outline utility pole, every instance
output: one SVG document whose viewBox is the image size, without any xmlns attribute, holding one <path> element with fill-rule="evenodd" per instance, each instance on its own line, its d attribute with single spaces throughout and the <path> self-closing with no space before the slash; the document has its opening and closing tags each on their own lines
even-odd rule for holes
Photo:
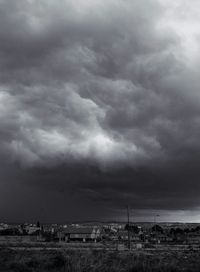
<svg viewBox="0 0 200 272">
<path fill-rule="evenodd" d="M 157 217 L 161 216 L 157 214 L 154 215 L 154 219 L 155 233 L 156 238 L 157 236 L 157 224 L 156 217 Z"/>
<path fill-rule="evenodd" d="M 127 204 L 127 221 L 128 235 L 128 247 L 129 251 L 131 247 L 130 238 L 130 218 L 129 211 L 129 207 Z"/>
</svg>

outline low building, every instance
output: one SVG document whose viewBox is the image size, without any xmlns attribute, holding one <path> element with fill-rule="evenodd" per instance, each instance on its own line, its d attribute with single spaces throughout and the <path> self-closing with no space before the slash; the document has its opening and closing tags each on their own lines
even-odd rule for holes
<svg viewBox="0 0 200 272">
<path fill-rule="evenodd" d="M 28 235 L 39 234 L 41 231 L 41 227 L 38 227 L 34 225 L 29 225 L 25 227 L 25 229 Z"/>
<path fill-rule="evenodd" d="M 118 240 L 120 240 L 127 241 L 128 239 L 128 231 L 126 230 L 119 230 L 118 233 Z M 135 242 L 139 242 L 143 239 L 141 239 L 141 234 L 138 233 L 138 234 L 131 232 L 129 232 L 130 237 L 130 241 Z"/>
<path fill-rule="evenodd" d="M 97 241 L 100 239 L 101 232 L 100 228 L 90 227 L 78 227 L 70 226 L 63 230 L 64 238 L 64 240 L 68 242 L 73 241 L 82 241 L 80 242 L 92 241 L 96 242 Z"/>
<path fill-rule="evenodd" d="M 127 241 L 128 239 L 128 231 L 126 230 L 119 230 L 117 234 L 118 236 L 118 240 L 120 240 Z"/>
<path fill-rule="evenodd" d="M 198 233 L 189 233 L 186 238 L 187 243 L 192 244 L 200 244 L 200 234 Z"/>
<path fill-rule="evenodd" d="M 0 223 L 0 231 L 5 230 L 9 228 L 8 224 L 2 223 Z"/>
</svg>

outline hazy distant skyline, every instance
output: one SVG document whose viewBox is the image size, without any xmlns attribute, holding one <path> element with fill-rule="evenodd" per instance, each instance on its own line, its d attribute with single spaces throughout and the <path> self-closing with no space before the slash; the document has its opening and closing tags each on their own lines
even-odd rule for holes
<svg viewBox="0 0 200 272">
<path fill-rule="evenodd" d="M 38 220 L 46 222 L 61 222 L 73 220 L 116 220 L 124 218 L 126 203 L 132 208 L 134 221 L 152 220 L 153 215 L 159 212 L 161 221 L 200 221 L 200 78 L 199 74 L 200 54 L 200 3 L 196 0 L 187 1 L 157 0 L 20 0 L 0 0 L 0 151 L 1 155 L 0 178 L 0 221 L 27 221 Z"/>
</svg>

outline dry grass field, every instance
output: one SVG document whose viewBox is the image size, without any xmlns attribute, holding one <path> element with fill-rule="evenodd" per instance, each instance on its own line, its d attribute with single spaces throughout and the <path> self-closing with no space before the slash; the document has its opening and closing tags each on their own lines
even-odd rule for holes
<svg viewBox="0 0 200 272">
<path fill-rule="evenodd" d="M 177 272 L 181 271 L 194 272 L 200 271 L 200 252 L 196 251 L 168 252 L 154 252 L 150 253 L 146 252 L 112 252 L 93 250 L 86 251 L 62 249 L 58 250 L 53 249 L 49 250 L 45 249 L 36 250 L 26 249 L 22 250 L 16 249 L 0 248 L 0 271 L 19 272 L 45 272 L 49 271 L 64 272 L 93 272 L 91 271 L 100 272 L 127 272 L 172 272 Z"/>
</svg>

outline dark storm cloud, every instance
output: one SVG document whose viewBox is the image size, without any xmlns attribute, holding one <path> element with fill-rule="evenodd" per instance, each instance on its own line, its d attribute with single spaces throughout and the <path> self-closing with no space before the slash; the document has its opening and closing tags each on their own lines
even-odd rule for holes
<svg viewBox="0 0 200 272">
<path fill-rule="evenodd" d="M 162 28 L 160 23 L 166 11 L 155 1 L 146 0 L 134 1 L 124 0 L 114 1 L 76 1 L 39 1 L 23 0 L 19 2 L 12 0 L 0 0 L 0 130 L 2 162 L 10 166 L 4 170 L 3 180 L 8 170 L 16 174 L 6 176 L 8 180 L 22 180 L 20 184 L 28 184 L 46 189 L 46 199 L 53 199 L 58 192 L 68 195 L 72 192 L 84 199 L 97 203 L 106 209 L 107 203 L 114 208 L 129 202 L 137 209 L 180 209 L 195 208 L 199 206 L 198 193 L 198 179 L 200 175 L 198 168 L 200 150 L 199 139 L 200 111 L 198 85 L 198 62 L 192 68 L 187 65 L 180 38 L 172 29 Z M 58 205 L 63 206 L 62 200 Z"/>
</svg>

